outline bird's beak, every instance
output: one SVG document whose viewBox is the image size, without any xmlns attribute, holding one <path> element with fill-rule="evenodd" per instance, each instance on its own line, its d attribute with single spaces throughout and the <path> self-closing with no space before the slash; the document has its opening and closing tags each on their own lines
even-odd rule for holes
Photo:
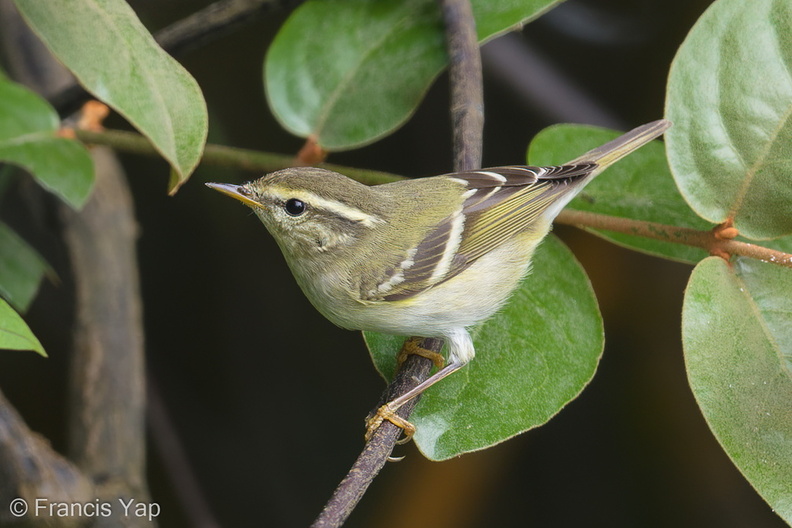
<svg viewBox="0 0 792 528">
<path fill-rule="evenodd" d="M 261 207 L 261 205 L 250 197 L 250 192 L 244 185 L 240 185 L 208 182 L 204 185 L 238 200 L 250 206 Z"/>
</svg>

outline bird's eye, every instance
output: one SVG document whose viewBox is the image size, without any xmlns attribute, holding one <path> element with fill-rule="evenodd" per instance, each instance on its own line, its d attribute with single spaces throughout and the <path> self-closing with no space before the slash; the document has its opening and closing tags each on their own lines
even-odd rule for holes
<svg viewBox="0 0 792 528">
<path fill-rule="evenodd" d="M 306 209 L 306 205 L 303 201 L 293 198 L 286 201 L 284 205 L 284 208 L 287 213 L 292 216 L 298 216 L 304 213 Z"/>
</svg>

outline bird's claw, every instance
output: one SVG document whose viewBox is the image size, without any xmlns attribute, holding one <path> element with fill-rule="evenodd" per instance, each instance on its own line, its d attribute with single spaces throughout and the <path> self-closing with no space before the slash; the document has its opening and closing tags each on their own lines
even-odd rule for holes
<svg viewBox="0 0 792 528">
<path fill-rule="evenodd" d="M 417 355 L 431 360 L 438 369 L 442 369 L 445 364 L 445 358 L 439 353 L 425 348 L 419 345 L 423 338 L 414 337 L 405 341 L 397 357 L 397 361 L 400 366 L 411 355 Z"/>
<path fill-rule="evenodd" d="M 396 411 L 390 403 L 386 403 L 377 409 L 373 416 L 367 420 L 367 429 L 364 440 L 369 441 L 375 432 L 385 420 L 389 421 L 403 430 L 404 437 L 395 442 L 400 445 L 408 443 L 412 438 L 416 430 L 415 426 L 407 420 L 397 415 Z"/>
</svg>

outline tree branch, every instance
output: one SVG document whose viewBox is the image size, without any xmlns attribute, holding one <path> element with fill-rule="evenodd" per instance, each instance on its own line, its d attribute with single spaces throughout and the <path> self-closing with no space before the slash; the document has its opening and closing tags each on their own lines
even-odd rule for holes
<svg viewBox="0 0 792 528">
<path fill-rule="evenodd" d="M 479 168 L 481 162 L 483 119 L 482 71 L 473 15 L 469 0 L 439 0 L 446 27 L 450 74 L 452 124 L 454 137 L 454 170 L 459 171 Z M 399 428 L 386 420 L 372 435 L 350 471 L 341 483 L 313 525 L 314 528 L 338 527 L 345 521 L 390 456 L 400 432 Z M 432 362 L 425 358 L 411 354 L 397 371 L 380 404 L 390 401 L 406 392 L 427 378 L 431 370 Z M 443 343 L 442 339 L 423 339 L 421 347 L 437 352 L 442 349 Z M 407 419 L 418 402 L 418 396 L 396 411 L 398 415 Z"/>
<path fill-rule="evenodd" d="M 469 0 L 438 0 L 441 7 L 446 28 L 446 36 L 449 61 L 449 80 L 451 96 L 451 110 L 454 158 L 454 171 L 474 170 L 481 168 L 484 114 L 483 101 L 483 86 L 481 60 L 472 8 Z"/>
<path fill-rule="evenodd" d="M 207 144 L 200 163 L 257 172 L 270 172 L 294 166 L 294 157 L 285 155 L 211 144 Z M 64 129 L 61 134 L 65 136 L 72 134 L 83 143 L 94 145 L 105 145 L 120 151 L 161 158 L 161 153 L 144 137 L 136 133 L 117 130 L 105 130 L 99 131 L 76 129 Z M 342 173 L 362 183 L 373 185 L 404 179 L 403 177 L 380 171 L 361 169 L 325 163 L 316 166 Z"/>
<path fill-rule="evenodd" d="M 173 55 L 183 54 L 228 34 L 242 26 L 257 20 L 267 12 L 275 10 L 293 8 L 303 0 L 220 0 L 157 32 L 155 38 L 161 47 Z"/>
<path fill-rule="evenodd" d="M 315 528 L 333 528 L 341 526 L 351 513 L 373 480 L 388 460 L 398 438 L 401 434 L 401 429 L 388 421 L 384 421 L 365 445 L 363 450 L 347 474 L 338 486 L 320 514 L 311 526 Z M 408 358 L 384 393 L 378 405 L 385 403 L 410 390 L 426 377 L 431 369 L 431 361 L 414 355 Z M 441 339 L 426 338 L 419 345 L 438 352 L 444 343 Z M 397 415 L 408 418 L 418 401 L 418 397 L 408 402 L 397 411 Z"/>
<path fill-rule="evenodd" d="M 604 230 L 670 242 L 704 249 L 712 255 L 717 255 L 726 258 L 730 256 L 742 256 L 756 259 L 786 267 L 792 267 L 792 255 L 765 247 L 718 236 L 720 226 L 708 231 L 667 225 L 639 220 L 617 217 L 601 214 L 567 209 L 561 212 L 556 219 L 557 223 Z"/>
<path fill-rule="evenodd" d="M 22 519 L 30 519 L 40 516 L 35 508 L 35 499 L 44 498 L 53 503 L 59 502 L 72 504 L 91 502 L 95 497 L 92 482 L 76 467 L 53 450 L 46 440 L 29 429 L 0 391 L 0 506 L 0 525 L 22 525 Z M 78 518 L 40 519 L 49 526 L 70 527 L 82 526 L 84 519 Z M 23 513 L 24 505 L 17 500 L 24 500 L 27 505 L 27 514 Z"/>
<path fill-rule="evenodd" d="M 145 394 L 142 313 L 136 255 L 137 230 L 131 195 L 119 164 L 110 149 L 104 148 L 92 151 L 96 169 L 96 182 L 90 198 L 81 211 L 77 212 L 64 205 L 61 210 L 76 288 L 77 316 L 70 382 L 71 397 L 70 454 L 75 463 L 95 481 L 98 500 L 116 502 L 121 497 L 141 502 L 148 500 L 145 472 Z M 112 516 L 97 518 L 94 526 L 152 526 L 147 518 L 124 518 L 123 510 L 113 509 Z"/>
</svg>

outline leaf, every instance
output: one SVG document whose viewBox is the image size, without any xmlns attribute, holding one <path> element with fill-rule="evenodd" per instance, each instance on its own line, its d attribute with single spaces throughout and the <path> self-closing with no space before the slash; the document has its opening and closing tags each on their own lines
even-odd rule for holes
<svg viewBox="0 0 792 528">
<path fill-rule="evenodd" d="M 19 311 L 25 312 L 35 296 L 44 273 L 51 269 L 43 258 L 8 226 L 0 221 L 0 293 Z"/>
<path fill-rule="evenodd" d="M 673 62 L 669 77 L 666 116 L 675 124 L 666 135 L 671 169 L 684 196 L 701 216 L 716 224 L 731 218 L 744 236 L 754 239 L 766 239 L 792 234 L 792 216 L 789 212 L 792 195 L 789 177 L 792 167 L 789 146 L 792 142 L 792 77 L 790 73 L 792 62 L 792 4 L 787 0 L 719 0 L 708 9 L 692 29 Z"/>
<path fill-rule="evenodd" d="M 389 133 L 405 122 L 416 109 L 424 94 L 446 63 L 445 40 L 439 10 L 434 0 L 407 0 L 400 2 L 384 2 L 376 0 L 314 0 L 305 3 L 293 12 L 279 32 L 268 51 L 265 63 L 265 84 L 269 105 L 282 126 L 299 137 L 315 136 L 322 148 L 329 150 L 343 150 L 370 143 Z M 472 3 L 477 23 L 479 40 L 484 41 L 498 33 L 517 27 L 556 4 L 559 0 L 479 0 Z"/>
<path fill-rule="evenodd" d="M 78 142 L 56 136 L 60 122 L 55 111 L 46 101 L 20 85 L 0 78 L 0 160 L 22 167 L 31 173 L 41 185 L 61 198 L 74 208 L 79 209 L 90 194 L 94 178 L 92 161 L 86 150 Z"/>
<path fill-rule="evenodd" d="M 6 301 L 0 298 L 0 349 L 23 350 L 31 350 L 36 352 L 45 357 L 48 357 L 39 341 L 33 334 L 22 318 L 16 313 Z"/>
<path fill-rule="evenodd" d="M 181 65 L 160 48 L 126 2 L 118 0 L 14 0 L 28 23 L 58 59 L 66 65 L 89 92 L 113 108 L 149 139 L 179 175 L 179 181 L 170 187 L 172 193 L 185 182 L 200 160 L 208 129 L 207 109 L 198 84 Z"/>
<path fill-rule="evenodd" d="M 731 266 L 718 257 L 710 257 L 700 263 L 694 270 L 686 292 L 683 311 L 683 342 L 690 385 L 709 426 L 724 449 L 746 478 L 778 514 L 788 522 L 792 521 L 792 392 L 792 270 L 749 259 L 737 258 Z"/>
<path fill-rule="evenodd" d="M 552 234 L 540 246 L 534 258 L 533 272 L 515 293 L 507 306 L 492 318 L 471 329 L 477 355 L 468 366 L 430 388 L 423 396 L 411 418 L 418 429 L 414 439 L 419 449 L 430 459 L 441 460 L 491 446 L 544 423 L 579 394 L 593 376 L 604 345 L 602 320 L 588 278 L 569 250 Z M 405 338 L 365 332 L 365 337 L 378 370 L 390 378 L 395 370 L 395 356 Z"/>
<path fill-rule="evenodd" d="M 601 174 L 580 193 L 566 208 L 572 210 L 592 212 L 611 216 L 703 230 L 711 229 L 713 225 L 705 221 L 693 212 L 680 194 L 668 169 L 663 144 L 659 141 L 653 141 L 621 160 Z M 529 145 L 528 163 L 534 165 L 556 165 L 565 163 L 592 149 L 618 137 L 620 133 L 596 127 L 564 124 L 549 127 L 540 132 Z M 622 246 L 650 254 L 684 262 L 695 263 L 707 256 L 707 251 L 679 244 L 619 233 L 587 228 L 591 232 Z"/>
</svg>

